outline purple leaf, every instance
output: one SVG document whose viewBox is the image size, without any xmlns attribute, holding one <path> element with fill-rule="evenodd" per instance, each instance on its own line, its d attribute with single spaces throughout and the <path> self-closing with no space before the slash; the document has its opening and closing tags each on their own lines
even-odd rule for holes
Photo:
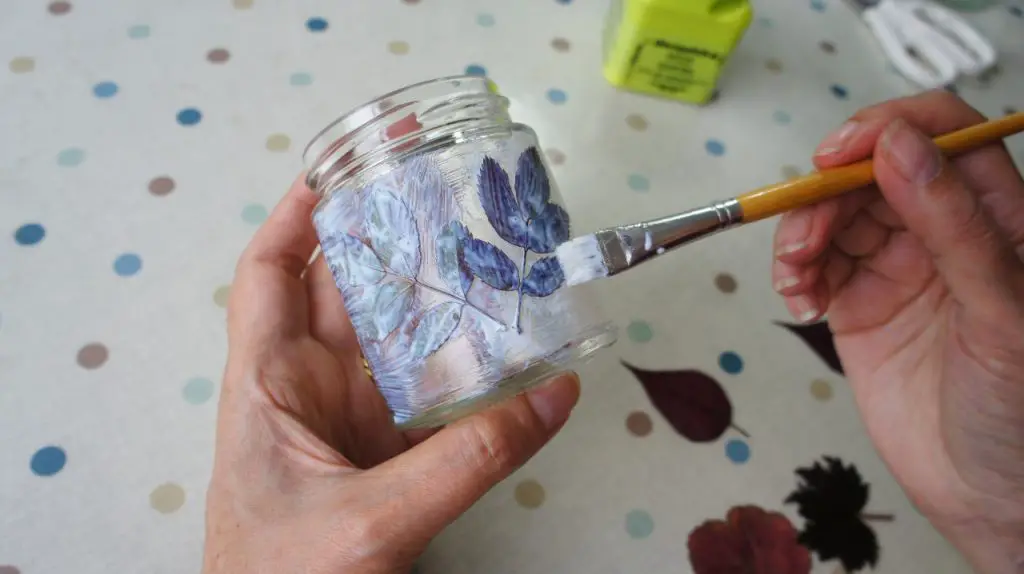
<svg viewBox="0 0 1024 574">
<path fill-rule="evenodd" d="M 345 284 L 353 286 L 362 286 L 377 283 L 384 277 L 385 273 L 379 260 L 372 250 L 359 239 L 347 234 L 331 234 L 322 240 L 321 245 L 327 263 L 336 281 L 340 285 Z"/>
<path fill-rule="evenodd" d="M 403 280 L 397 280 L 381 285 L 376 291 L 373 318 L 377 333 L 377 339 L 382 340 L 398 327 L 406 317 L 413 301 L 413 293 L 412 284 Z"/>
<path fill-rule="evenodd" d="M 419 235 L 414 217 L 402 199 L 389 191 L 379 189 L 371 193 L 366 205 L 365 222 L 367 235 L 371 244 L 385 266 L 396 273 L 409 278 L 414 278 L 418 275 L 421 259 Z"/>
<path fill-rule="evenodd" d="M 775 323 L 782 326 L 799 337 L 837 374 L 844 375 L 844 370 L 835 348 L 833 335 L 826 320 L 808 325 L 777 322 Z"/>
<path fill-rule="evenodd" d="M 570 230 L 568 214 L 557 204 L 549 203 L 538 216 L 531 221 L 529 228 L 529 249 L 538 253 L 550 253 L 555 251 L 556 247 L 568 239 Z"/>
<path fill-rule="evenodd" d="M 530 147 L 521 154 L 518 159 L 515 177 L 515 189 L 519 205 L 522 211 L 528 219 L 536 218 L 544 209 L 550 199 L 550 184 L 547 172 L 536 147 Z"/>
<path fill-rule="evenodd" d="M 694 442 L 710 442 L 719 438 L 732 424 L 732 405 L 722 386 L 713 378 L 697 370 L 661 371 L 648 371 L 621 362 L 640 382 L 655 407 L 679 434 Z"/>
<path fill-rule="evenodd" d="M 522 285 L 523 293 L 535 297 L 547 297 L 563 284 L 564 278 L 563 271 L 556 257 L 551 256 L 540 259 L 533 264 Z"/>
<path fill-rule="evenodd" d="M 517 289 L 519 281 L 519 272 L 514 262 L 502 251 L 497 247 L 487 242 L 470 237 L 462 242 L 466 264 L 473 274 L 485 283 L 495 289 L 506 291 Z"/>
<path fill-rule="evenodd" d="M 411 356 L 421 360 L 425 359 L 438 350 L 448 340 L 458 324 L 461 316 L 462 305 L 455 302 L 447 301 L 434 306 L 428 309 L 408 324 L 409 331 L 409 350 Z"/>
<path fill-rule="evenodd" d="M 501 238 L 510 243 L 519 247 L 526 247 L 528 243 L 528 232 L 526 219 L 519 208 L 513 195 L 508 175 L 495 160 L 489 157 L 485 157 L 480 168 L 478 185 L 481 204 L 489 222 Z"/>
<path fill-rule="evenodd" d="M 452 221 L 444 226 L 435 239 L 436 260 L 439 273 L 443 281 L 456 295 L 465 296 L 471 286 L 473 275 L 466 262 L 462 242 L 472 236 L 469 232 L 459 221 Z"/>
</svg>

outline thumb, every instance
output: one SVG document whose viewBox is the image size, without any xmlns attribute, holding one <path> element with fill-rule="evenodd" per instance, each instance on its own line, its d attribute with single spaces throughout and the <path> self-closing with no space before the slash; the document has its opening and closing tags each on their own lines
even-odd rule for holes
<svg viewBox="0 0 1024 574">
<path fill-rule="evenodd" d="M 392 524 L 396 532 L 401 532 L 424 544 L 467 510 L 490 489 L 521 466 L 542 448 L 563 426 L 579 397 L 579 379 L 573 372 L 561 376 L 501 404 L 452 424 L 408 451 L 368 471 L 400 500 Z"/>
<path fill-rule="evenodd" d="M 897 118 L 884 130 L 876 145 L 874 165 L 875 178 L 885 199 L 905 223 L 909 231 L 920 240 L 933 257 L 937 270 L 953 294 L 964 306 L 989 318 L 999 319 L 1006 316 L 1007 309 L 1005 305 L 1013 301 L 1013 286 L 1021 283 L 1024 273 L 1024 265 L 985 209 L 978 194 L 963 181 L 955 168 L 945 160 L 931 139 L 902 120 Z"/>
</svg>

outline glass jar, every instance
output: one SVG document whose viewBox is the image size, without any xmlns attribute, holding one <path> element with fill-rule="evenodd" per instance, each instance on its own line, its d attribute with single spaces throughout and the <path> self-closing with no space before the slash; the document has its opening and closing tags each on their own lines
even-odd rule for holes
<svg viewBox="0 0 1024 574">
<path fill-rule="evenodd" d="M 374 100 L 337 119 L 314 138 L 304 151 L 308 186 L 322 197 L 312 216 L 323 254 L 334 276 L 361 347 L 367 369 L 402 429 L 440 426 L 532 386 L 616 340 L 615 330 L 588 295 L 585 286 L 564 289 L 563 272 L 552 252 L 570 236 L 570 221 L 532 128 L 511 121 L 508 101 L 486 77 L 467 76 L 438 79 L 408 86 Z"/>
</svg>

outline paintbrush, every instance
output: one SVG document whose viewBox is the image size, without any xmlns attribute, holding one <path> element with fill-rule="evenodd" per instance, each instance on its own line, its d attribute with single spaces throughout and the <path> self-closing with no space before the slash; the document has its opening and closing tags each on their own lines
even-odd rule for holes
<svg viewBox="0 0 1024 574">
<path fill-rule="evenodd" d="M 771 217 L 861 188 L 874 182 L 871 158 L 857 163 L 812 173 L 792 180 L 764 187 L 739 196 L 663 218 L 603 230 L 576 238 L 559 246 L 556 255 L 564 273 L 566 285 L 572 286 L 615 275 L 671 250 L 720 231 Z M 937 137 L 933 140 L 944 155 L 953 156 L 972 150 L 1024 131 L 1024 112 L 1018 112 Z"/>
</svg>

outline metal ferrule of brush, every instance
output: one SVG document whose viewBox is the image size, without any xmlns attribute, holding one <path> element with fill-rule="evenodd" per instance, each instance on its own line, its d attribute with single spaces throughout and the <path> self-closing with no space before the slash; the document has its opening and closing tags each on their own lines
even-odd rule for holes
<svg viewBox="0 0 1024 574">
<path fill-rule="evenodd" d="M 672 249 L 677 246 L 702 238 L 742 222 L 742 208 L 735 199 L 730 199 L 661 219 L 618 228 L 598 234 L 601 241 L 610 275 L 638 264 L 645 260 Z"/>
</svg>

